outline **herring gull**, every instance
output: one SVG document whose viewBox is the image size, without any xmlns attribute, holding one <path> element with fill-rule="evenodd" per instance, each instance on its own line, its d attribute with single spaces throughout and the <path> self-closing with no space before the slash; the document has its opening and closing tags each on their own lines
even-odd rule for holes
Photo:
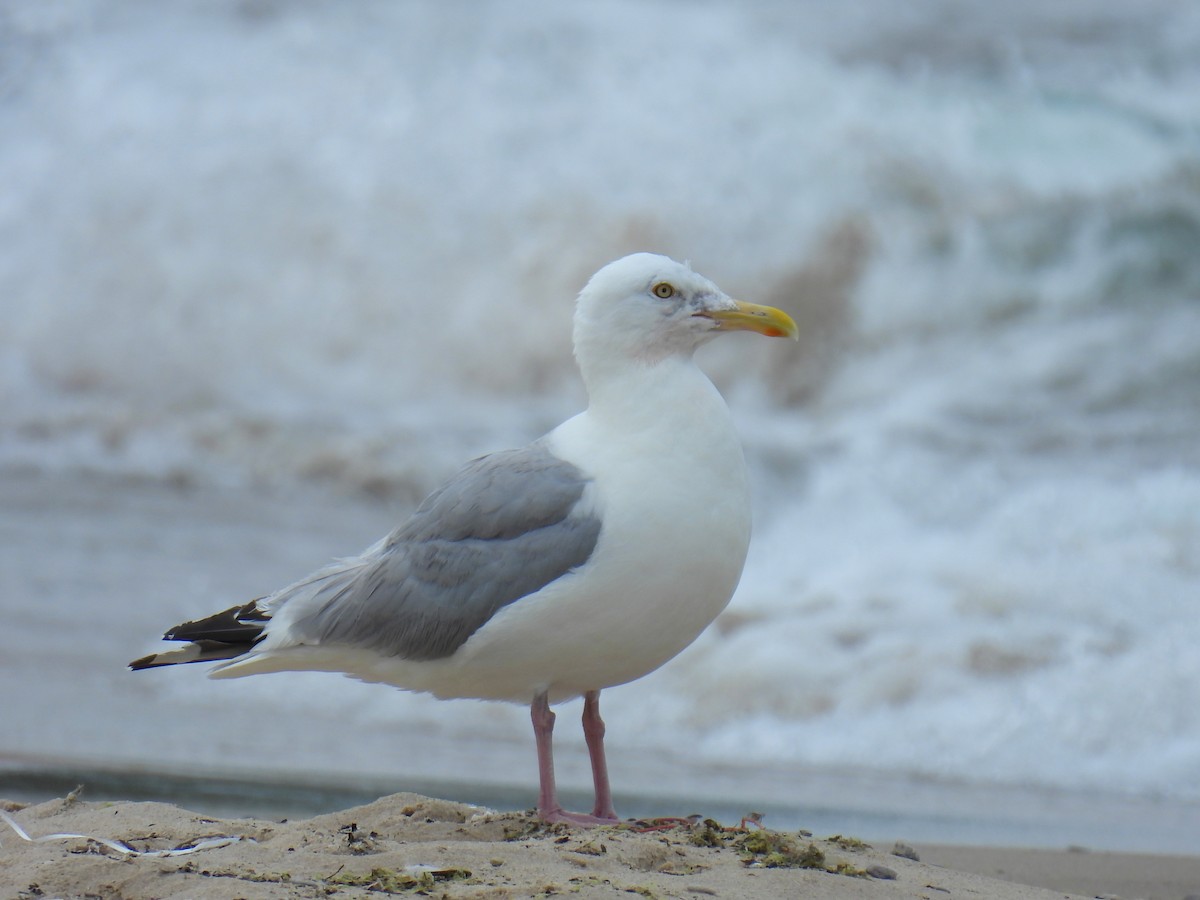
<svg viewBox="0 0 1200 900">
<path fill-rule="evenodd" d="M 688 266 L 659 255 L 638 252 L 598 270 L 579 295 L 574 320 L 574 353 L 588 393 L 588 408 L 524 448 L 494 453 L 470 462 L 423 502 L 409 520 L 358 557 L 340 560 L 271 595 L 168 630 L 163 639 L 188 644 L 131 662 L 133 670 L 191 662 L 220 661 L 208 674 L 216 679 L 299 669 L 329 671 L 443 697 L 530 702 L 540 781 L 537 810 L 542 819 L 588 825 L 617 821 L 609 786 L 598 700 L 602 689 L 632 681 L 656 669 L 686 648 L 727 605 L 741 576 L 750 538 L 751 508 L 743 453 L 725 401 L 693 361 L 693 351 L 719 334 L 739 330 L 794 339 L 796 324 L 778 309 L 733 300 Z M 583 695 L 582 725 L 593 771 L 595 804 L 590 814 L 566 812 L 557 798 L 552 755 L 553 703 Z"/>
</svg>

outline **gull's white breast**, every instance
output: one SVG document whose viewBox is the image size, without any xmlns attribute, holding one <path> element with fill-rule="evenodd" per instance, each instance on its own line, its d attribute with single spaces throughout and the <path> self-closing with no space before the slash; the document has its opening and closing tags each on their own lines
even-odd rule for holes
<svg viewBox="0 0 1200 900">
<path fill-rule="evenodd" d="M 594 480 L 584 498 L 604 520 L 596 550 L 583 568 L 500 610 L 447 663 L 469 681 L 482 677 L 490 696 L 528 695 L 530 691 L 549 689 L 552 699 L 627 682 L 656 669 L 691 643 L 728 603 L 740 577 L 750 538 L 750 502 L 743 454 L 726 404 L 704 375 L 689 364 L 670 381 L 638 393 L 638 409 L 651 412 L 632 421 L 610 418 L 591 409 L 563 424 L 548 436 L 552 452 L 578 466 Z"/>
</svg>

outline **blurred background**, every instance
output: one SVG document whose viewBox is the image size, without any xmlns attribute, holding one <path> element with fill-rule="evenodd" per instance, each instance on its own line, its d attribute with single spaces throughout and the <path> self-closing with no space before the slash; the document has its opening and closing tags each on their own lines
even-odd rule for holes
<svg viewBox="0 0 1200 900">
<path fill-rule="evenodd" d="M 652 795 L 752 808 L 781 805 L 894 814 L 921 806 L 963 840 L 978 817 L 1024 797 L 1014 817 L 1070 815 L 1080 828 L 1031 839 L 1129 843 L 1086 830 L 1105 820 L 1200 821 L 1200 5 L 1181 0 L 1012 0 L 1005 4 L 669 0 L 587 3 L 0 0 L 0 754 L 9 794 L 38 790 L 30 772 L 102 771 L 263 777 L 322 785 L 493 787 L 531 805 L 535 772 L 527 709 L 469 702 L 443 703 L 321 674 L 209 683 L 198 668 L 130 674 L 123 667 L 173 624 L 263 594 L 382 535 L 467 457 L 532 440 L 585 403 L 568 347 L 573 295 L 608 260 L 643 248 L 684 258 L 734 296 L 788 308 L 802 328 L 798 346 L 732 337 L 704 351 L 702 362 L 734 407 L 754 475 L 757 539 L 731 608 L 680 658 L 642 682 L 605 692 L 615 786 L 633 808 Z M 589 784 L 574 704 L 559 721 L 562 779 L 571 788 Z"/>
</svg>

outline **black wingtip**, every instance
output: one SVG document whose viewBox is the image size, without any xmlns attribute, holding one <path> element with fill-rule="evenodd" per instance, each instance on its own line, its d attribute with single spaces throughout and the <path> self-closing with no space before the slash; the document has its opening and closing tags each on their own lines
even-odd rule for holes
<svg viewBox="0 0 1200 900">
<path fill-rule="evenodd" d="M 215 641 L 232 644 L 253 644 L 260 638 L 269 617 L 258 608 L 256 600 L 250 603 L 233 607 L 203 619 L 185 622 L 170 629 L 165 633 L 163 639 L 169 641 Z"/>
<path fill-rule="evenodd" d="M 208 662 L 235 658 L 248 650 L 260 640 L 270 616 L 259 607 L 256 601 L 233 607 L 203 619 L 185 622 L 170 629 L 163 636 L 163 640 L 189 643 L 188 647 L 144 656 L 129 663 L 128 668 L 133 671 L 197 662 Z"/>
</svg>

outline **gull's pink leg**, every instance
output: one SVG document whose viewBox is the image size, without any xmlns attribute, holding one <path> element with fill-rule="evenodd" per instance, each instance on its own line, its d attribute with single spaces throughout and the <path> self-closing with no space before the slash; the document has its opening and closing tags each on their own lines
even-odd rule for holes
<svg viewBox="0 0 1200 900">
<path fill-rule="evenodd" d="M 531 717 L 534 731 L 539 771 L 539 792 L 537 810 L 540 817 L 548 821 L 556 814 L 562 812 L 557 796 L 553 760 L 552 736 L 555 719 L 555 715 L 549 706 L 547 693 L 543 692 L 534 697 L 531 709 Z"/>
<path fill-rule="evenodd" d="M 613 805 L 603 742 L 605 734 L 605 726 L 599 712 L 599 700 L 600 690 L 585 692 L 582 725 L 592 767 L 595 795 L 594 816 L 601 820 L 617 821 L 617 815 Z"/>
<path fill-rule="evenodd" d="M 543 692 L 534 697 L 531 707 L 531 718 L 535 735 L 539 772 L 539 793 L 537 811 L 540 818 L 549 823 L 562 822 L 588 826 L 616 822 L 615 814 L 610 816 L 590 815 L 569 812 L 564 810 L 558 801 L 554 773 L 552 739 L 555 715 L 549 706 L 547 693 Z M 605 793 L 607 797 L 607 776 L 606 771 L 604 775 Z M 603 754 L 600 750 L 601 770 L 603 772 Z M 600 809 L 600 797 L 598 792 L 596 809 Z M 611 811 L 611 799 L 605 801 Z M 593 739 L 588 737 L 589 750 Z M 595 772 L 594 756 L 593 767 Z"/>
</svg>

